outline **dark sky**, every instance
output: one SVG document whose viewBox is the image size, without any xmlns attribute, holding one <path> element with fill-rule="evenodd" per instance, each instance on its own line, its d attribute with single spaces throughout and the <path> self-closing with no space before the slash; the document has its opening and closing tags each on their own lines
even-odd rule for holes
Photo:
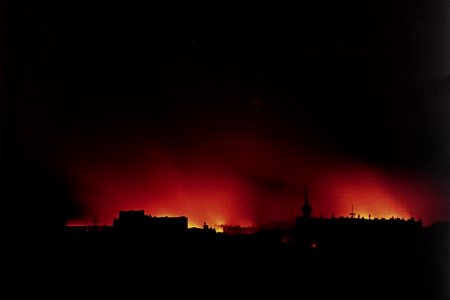
<svg viewBox="0 0 450 300">
<path fill-rule="evenodd" d="M 96 212 L 104 223 L 110 223 L 120 209 L 145 209 L 155 215 L 187 215 L 194 226 L 202 223 L 255 225 L 274 220 L 292 220 L 300 211 L 304 186 L 309 186 L 313 215 L 347 215 L 353 203 L 357 213 L 382 217 L 398 216 L 422 218 L 427 224 L 449 218 L 450 166 L 450 50 L 448 5 L 443 1 L 407 0 L 381 1 L 297 1 L 296 5 L 267 4 L 250 5 L 223 3 L 198 4 L 121 2 L 113 4 L 107 1 L 11 1 L 5 6 L 4 65 L 3 137 L 6 144 L 4 177 L 13 173 L 12 186 L 25 188 L 31 184 L 46 187 L 19 195 L 7 191 L 4 203 L 22 203 L 41 213 L 58 203 L 56 194 L 50 202 L 45 195 L 56 184 L 65 190 L 66 214 L 72 222 L 88 222 Z M 51 173 L 59 183 L 41 175 Z"/>
</svg>

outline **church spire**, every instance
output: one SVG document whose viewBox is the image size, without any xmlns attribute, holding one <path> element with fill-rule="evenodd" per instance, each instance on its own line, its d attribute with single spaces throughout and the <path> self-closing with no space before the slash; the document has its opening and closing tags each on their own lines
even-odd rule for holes
<svg viewBox="0 0 450 300">
<path fill-rule="evenodd" d="M 305 186 L 304 195 L 304 204 L 302 208 L 303 216 L 303 217 L 307 217 L 307 218 L 311 217 L 312 208 L 310 204 L 309 203 L 308 195 L 308 191 L 306 187 Z"/>
</svg>

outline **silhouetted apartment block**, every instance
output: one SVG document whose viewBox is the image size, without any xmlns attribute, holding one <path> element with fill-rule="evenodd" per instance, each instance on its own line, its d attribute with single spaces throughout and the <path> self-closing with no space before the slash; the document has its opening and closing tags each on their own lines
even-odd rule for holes
<svg viewBox="0 0 450 300">
<path fill-rule="evenodd" d="M 155 234 L 178 234 L 186 232 L 188 227 L 188 220 L 186 216 L 174 217 L 156 217 L 149 215 L 145 215 L 144 210 L 131 210 L 127 211 L 119 211 L 119 218 L 114 219 L 113 224 L 113 228 L 118 231 L 137 232 L 147 232 Z"/>
</svg>

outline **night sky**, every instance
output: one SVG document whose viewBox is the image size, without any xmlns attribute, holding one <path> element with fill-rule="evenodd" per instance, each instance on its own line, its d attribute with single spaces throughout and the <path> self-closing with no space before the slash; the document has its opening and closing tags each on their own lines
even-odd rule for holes
<svg viewBox="0 0 450 300">
<path fill-rule="evenodd" d="M 379 1 L 299 1 L 294 5 L 236 5 L 226 2 L 203 4 L 186 3 L 144 4 L 134 0 L 115 4 L 106 1 L 11 1 L 6 5 L 4 39 L 5 50 L 2 111 L 3 167 L 3 209 L 25 209 L 34 223 L 55 215 L 71 224 L 89 224 L 97 213 L 101 224 L 110 224 L 119 210 L 145 209 L 146 213 L 159 216 L 188 216 L 191 227 L 203 224 L 261 225 L 273 220 L 291 221 L 300 214 L 304 187 L 308 187 L 314 217 L 349 216 L 352 204 L 360 216 L 421 218 L 426 225 L 450 218 L 450 181 L 450 7 L 447 1 L 403 0 Z"/>
</svg>

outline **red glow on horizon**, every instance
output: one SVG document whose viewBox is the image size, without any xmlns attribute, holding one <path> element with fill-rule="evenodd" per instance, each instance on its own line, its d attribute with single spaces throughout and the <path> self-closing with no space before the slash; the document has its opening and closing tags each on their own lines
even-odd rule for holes
<svg viewBox="0 0 450 300">
<path fill-rule="evenodd" d="M 223 224 L 227 223 L 246 224 L 251 224 L 251 220 L 245 217 L 246 210 L 249 205 L 246 201 L 246 188 L 238 181 L 225 174 L 218 174 L 208 171 L 194 170 L 185 172 L 169 168 L 129 181 L 123 180 L 121 174 L 110 174 L 106 177 L 100 176 L 92 176 L 93 181 L 78 195 L 86 200 L 86 204 L 97 204 L 106 203 L 107 205 L 98 208 L 98 213 L 101 217 L 101 223 L 111 224 L 113 219 L 118 216 L 119 210 L 137 210 L 144 209 L 146 213 L 155 216 L 187 216 L 189 227 L 202 227 L 203 222 L 210 224 Z"/>
<path fill-rule="evenodd" d="M 355 216 L 369 218 L 369 214 L 373 218 L 388 218 L 393 217 L 407 218 L 412 217 L 408 207 L 403 203 L 402 198 L 413 196 L 404 192 L 399 198 L 395 193 L 391 185 L 387 183 L 387 178 L 382 176 L 375 171 L 360 167 L 338 175 L 332 175 L 329 179 L 328 186 L 330 191 L 334 196 L 336 203 L 335 209 L 341 216 L 349 216 L 353 205 Z M 391 178 L 390 181 L 395 179 Z"/>
<path fill-rule="evenodd" d="M 401 218 L 408 219 L 412 217 L 416 219 L 422 219 L 425 224 L 429 225 L 433 222 L 432 219 L 439 219 L 438 215 L 445 215 L 445 212 L 430 206 L 431 201 L 436 204 L 439 203 L 445 208 L 445 197 L 436 190 L 432 185 L 421 178 L 401 174 L 389 173 L 362 165 L 350 164 L 336 172 L 336 171 L 328 173 L 321 181 L 327 188 L 328 195 L 321 194 L 325 197 L 332 197 L 327 201 L 333 201 L 334 205 L 329 206 L 335 210 L 329 210 L 329 213 L 333 213 L 337 216 L 349 216 L 353 205 L 355 217 L 359 216 L 366 219 L 383 218 L 387 219 L 394 218 Z"/>
<path fill-rule="evenodd" d="M 134 148 L 116 149 L 107 156 L 96 160 L 88 157 L 74 163 L 69 170 L 74 182 L 74 193 L 85 212 L 76 222 L 86 221 L 90 225 L 93 214 L 98 214 L 100 224 L 111 224 L 121 210 L 144 210 L 152 216 L 187 216 L 189 227 L 201 227 L 204 222 L 213 227 L 217 224 L 248 226 L 258 226 L 274 220 L 291 221 L 300 214 L 303 201 L 303 188 L 308 185 L 310 192 L 310 203 L 313 207 L 312 216 L 317 217 L 348 216 L 353 204 L 356 216 L 367 218 L 387 218 L 394 217 L 423 219 L 426 224 L 445 215 L 445 211 L 433 211 L 428 199 L 433 198 L 434 203 L 444 203 L 443 197 L 428 184 L 401 174 L 388 173 L 366 165 L 358 164 L 336 154 L 332 155 L 310 150 L 306 147 L 294 147 L 281 141 L 270 141 L 258 136 L 232 135 L 203 141 L 179 151 L 160 146 L 151 145 Z"/>
<path fill-rule="evenodd" d="M 66 226 L 73 227 L 79 227 L 84 226 L 93 225 L 92 223 L 88 222 L 85 220 L 69 220 L 66 222 Z"/>
</svg>

